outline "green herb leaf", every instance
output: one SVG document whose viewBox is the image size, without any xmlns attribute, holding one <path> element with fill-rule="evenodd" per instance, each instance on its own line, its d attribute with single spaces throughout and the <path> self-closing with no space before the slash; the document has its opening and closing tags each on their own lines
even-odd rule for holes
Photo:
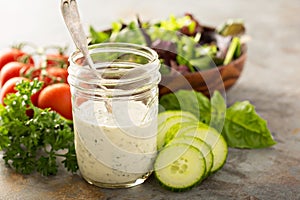
<svg viewBox="0 0 300 200">
<path fill-rule="evenodd" d="M 237 102 L 227 109 L 225 124 L 222 133 L 227 142 L 230 147 L 245 148 L 259 148 L 268 147 L 276 144 L 267 126 L 267 122 L 257 114 L 253 105 L 251 105 L 249 101 L 245 101 L 241 102 Z"/>
<path fill-rule="evenodd" d="M 193 91 L 185 90 L 179 90 L 177 92 L 165 95 L 161 97 L 160 102 L 160 106 L 165 110 L 182 110 L 187 111 L 192 113 L 199 118 L 199 120 L 207 124 L 211 123 L 210 122 L 211 116 L 211 105 L 209 99 L 201 93 Z"/>
<path fill-rule="evenodd" d="M 144 37 L 140 29 L 136 23 L 132 22 L 131 21 L 124 29 L 120 30 L 117 34 L 113 34 L 110 40 L 114 42 L 122 42 L 131 43 L 135 44 L 146 45 L 146 42 Z"/>
<path fill-rule="evenodd" d="M 102 32 L 98 32 L 91 26 L 90 25 L 89 29 L 91 41 L 92 44 L 99 43 L 101 43 L 109 40 L 110 36 L 110 33 Z"/>
<path fill-rule="evenodd" d="M 215 91 L 212 96 L 210 101 L 211 103 L 211 120 L 209 126 L 213 127 L 214 128 L 219 132 L 221 133 L 221 132 L 223 128 L 226 115 L 226 111 L 227 107 L 225 101 L 223 97 L 219 91 Z"/>
<path fill-rule="evenodd" d="M 118 33 L 122 28 L 122 21 L 118 21 L 120 22 L 113 22 L 112 25 L 112 33 Z"/>
<path fill-rule="evenodd" d="M 216 66 L 216 65 L 213 60 L 217 53 L 217 46 L 215 45 L 201 45 L 201 46 L 190 37 L 184 36 L 182 36 L 177 42 L 177 56 L 176 61 L 177 59 L 178 64 L 188 66 L 191 72 L 195 71 L 194 67 L 198 70 L 203 70 L 212 68 Z"/>
<path fill-rule="evenodd" d="M 74 172 L 78 169 L 74 145 L 74 136 L 68 121 L 64 120 L 60 115 L 48 109 L 43 110 L 34 106 L 30 99 L 31 95 L 38 91 L 42 87 L 42 83 L 36 80 L 30 82 L 26 81 L 23 81 L 15 87 L 19 91 L 14 94 L 9 94 L 4 100 L 5 106 L 1 104 L 0 107 L 0 147 L 3 151 L 3 158 L 6 164 L 10 166 L 20 173 L 29 174 L 36 171 L 46 176 L 56 174 L 58 170 L 58 158 L 63 156 L 62 162 L 69 171 Z M 32 118 L 28 117 L 26 112 L 31 109 L 34 113 Z"/>
<path fill-rule="evenodd" d="M 154 26 L 155 27 L 151 27 L 147 29 L 146 30 L 146 31 L 149 35 L 152 41 L 158 40 L 159 39 L 164 41 L 168 41 L 176 43 L 177 42 L 179 37 L 176 32 L 167 30 Z"/>
</svg>

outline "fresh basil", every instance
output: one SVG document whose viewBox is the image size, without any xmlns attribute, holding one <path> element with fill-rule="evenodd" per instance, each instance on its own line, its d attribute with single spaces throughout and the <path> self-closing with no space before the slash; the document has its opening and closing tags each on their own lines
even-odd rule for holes
<svg viewBox="0 0 300 200">
<path fill-rule="evenodd" d="M 169 110 L 182 110 L 190 112 L 197 116 L 201 122 L 208 124 L 210 123 L 211 115 L 211 105 L 209 99 L 201 93 L 193 91 L 185 90 L 179 90 L 177 92 L 165 95 L 160 98 L 160 111 Z"/>
<path fill-rule="evenodd" d="M 213 127 L 214 128 L 219 132 L 221 133 L 225 122 L 226 112 L 226 105 L 225 101 L 223 97 L 220 93 L 219 91 L 215 91 L 212 96 L 210 101 L 211 105 L 211 111 L 210 109 L 211 115 L 211 120 L 209 126 Z"/>
<path fill-rule="evenodd" d="M 165 95 L 161 97 L 160 102 L 161 111 L 166 110 L 182 110 L 191 112 L 198 117 L 201 122 L 203 122 L 219 131 L 224 137 L 230 147 L 237 148 L 260 148 L 269 147 L 276 144 L 267 126 L 266 121 L 257 114 L 253 105 L 249 101 L 237 102 L 227 109 L 224 97 L 217 91 L 214 92 L 210 100 L 201 93 L 188 90 L 180 90 L 174 93 Z"/>
<path fill-rule="evenodd" d="M 259 116 L 256 112 L 254 106 L 248 101 L 241 102 L 237 102 L 227 109 L 225 122 L 222 134 L 230 147 L 245 148 L 259 148 L 268 147 L 276 144 L 267 126 L 266 121 Z"/>
</svg>

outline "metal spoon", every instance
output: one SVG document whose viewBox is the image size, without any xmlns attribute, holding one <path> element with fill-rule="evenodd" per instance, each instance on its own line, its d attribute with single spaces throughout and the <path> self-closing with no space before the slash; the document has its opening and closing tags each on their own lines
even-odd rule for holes
<svg viewBox="0 0 300 200">
<path fill-rule="evenodd" d="M 87 38 L 84 32 L 83 26 L 82 26 L 77 6 L 77 4 L 76 0 L 61 0 L 61 9 L 64 19 L 65 22 L 73 40 L 76 46 L 82 53 L 86 59 L 87 63 L 93 70 L 97 70 L 96 69 L 89 53 L 87 45 Z"/>
<path fill-rule="evenodd" d="M 98 73 L 96 69 L 93 61 L 89 53 L 88 47 L 87 44 L 87 39 L 81 22 L 77 6 L 77 4 L 76 0 L 61 0 L 61 9 L 63 17 L 71 36 L 77 48 L 81 51 L 87 62 L 89 66 L 97 76 L 98 78 L 102 79 L 101 75 Z M 112 111 L 112 107 L 110 102 L 106 101 L 105 100 L 105 104 L 108 112 L 111 113 Z M 106 86 L 100 85 L 99 85 L 101 89 L 107 90 Z"/>
</svg>

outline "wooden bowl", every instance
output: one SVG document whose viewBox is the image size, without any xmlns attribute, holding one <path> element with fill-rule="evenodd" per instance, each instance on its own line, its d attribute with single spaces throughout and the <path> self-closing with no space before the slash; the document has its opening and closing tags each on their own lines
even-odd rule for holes
<svg viewBox="0 0 300 200">
<path fill-rule="evenodd" d="M 182 89 L 194 90 L 200 92 L 209 97 L 212 95 L 215 90 L 219 90 L 220 92 L 224 92 L 231 88 L 235 84 L 242 72 L 246 59 L 247 55 L 247 51 L 246 44 L 242 44 L 241 53 L 240 57 L 234 60 L 227 65 L 219 66 L 206 70 L 190 73 L 182 74 L 179 72 L 172 73 L 169 75 L 162 75 L 161 80 L 159 84 L 159 95 L 160 97 L 166 94 L 172 93 Z M 215 27 L 207 26 L 202 26 L 203 31 L 215 31 Z M 110 33 L 113 29 L 109 29 L 102 31 L 105 32 Z M 160 50 L 158 49 L 154 49 L 155 51 Z M 88 42 L 91 42 L 90 38 Z M 165 51 L 167 50 L 159 49 Z"/>
<path fill-rule="evenodd" d="M 198 72 L 188 73 L 183 75 L 179 72 L 171 75 L 163 75 L 161 81 L 159 85 L 159 95 L 160 97 L 166 94 L 174 92 L 178 90 L 183 89 L 193 90 L 201 92 L 208 97 L 212 95 L 215 90 L 218 90 L 222 92 L 225 92 L 235 84 L 241 74 L 247 57 L 246 50 L 246 45 L 242 45 L 242 52 L 241 56 L 229 63 L 228 65 L 218 66 L 211 69 Z"/>
</svg>

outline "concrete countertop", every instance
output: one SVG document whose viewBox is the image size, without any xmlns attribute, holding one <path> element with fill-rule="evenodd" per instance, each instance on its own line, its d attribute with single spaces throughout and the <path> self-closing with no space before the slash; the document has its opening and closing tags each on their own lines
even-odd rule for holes
<svg viewBox="0 0 300 200">
<path fill-rule="evenodd" d="M 257 112 L 267 120 L 269 128 L 278 144 L 270 148 L 255 150 L 230 149 L 226 164 L 222 169 L 198 186 L 187 192 L 181 193 L 170 192 L 160 187 L 157 181 L 152 177 L 142 185 L 129 189 L 102 189 L 88 184 L 78 175 L 72 175 L 62 170 L 55 177 L 42 177 L 36 174 L 28 176 L 18 174 L 5 166 L 4 161 L 0 159 L 0 199 L 41 199 L 45 200 L 52 199 L 144 199 L 243 199 L 247 200 L 260 199 L 283 199 L 300 200 L 300 194 L 300 66 L 299 62 L 300 50 L 300 23 L 299 19 L 300 7 L 300 0 L 283 0 L 269 1 L 265 0 L 241 1 L 235 0 L 223 1 L 219 0 L 207 1 L 190 0 L 186 1 L 172 0 L 161 1 L 157 0 L 148 1 L 128 0 L 121 1 L 111 0 L 106 6 L 104 1 L 91 0 L 79 2 L 83 19 L 85 24 L 92 24 L 100 28 L 104 28 L 120 18 L 131 19 L 138 13 L 145 19 L 165 18 L 170 14 L 180 15 L 185 12 L 191 12 L 201 21 L 206 24 L 217 25 L 229 18 L 241 18 L 245 20 L 247 33 L 252 39 L 248 44 L 248 58 L 242 75 L 236 84 L 227 94 L 227 104 L 229 105 L 236 101 L 248 100 L 255 105 Z M 61 17 L 59 10 L 59 1 L 44 0 L 6 1 L 0 0 L 0 21 L 2 25 L 0 41 L 0 48 L 2 49 L 15 42 L 30 41 L 38 45 L 59 44 L 72 44 Z"/>
</svg>

